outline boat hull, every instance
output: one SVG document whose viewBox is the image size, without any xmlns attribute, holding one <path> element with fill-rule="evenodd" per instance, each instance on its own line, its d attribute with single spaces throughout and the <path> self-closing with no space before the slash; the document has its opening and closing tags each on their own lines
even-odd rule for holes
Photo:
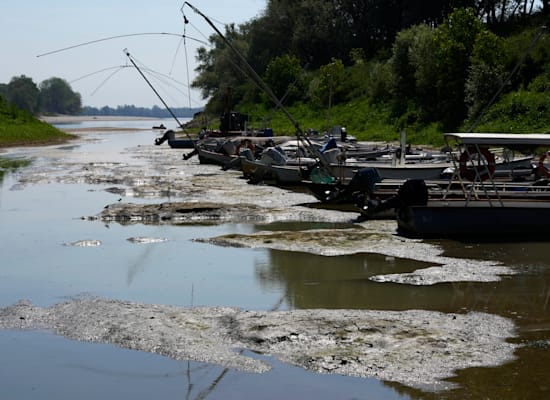
<svg viewBox="0 0 550 400">
<path fill-rule="evenodd" d="M 376 162 L 370 163 L 361 163 L 353 164 L 351 163 L 343 165 L 332 164 L 331 168 L 333 175 L 342 179 L 351 179 L 358 170 L 365 168 L 376 168 L 382 180 L 383 179 L 422 179 L 427 180 L 440 179 L 443 173 L 452 164 L 446 163 L 428 163 L 408 164 L 397 166 L 390 163 Z"/>
<path fill-rule="evenodd" d="M 193 149 L 195 145 L 193 140 L 191 139 L 177 139 L 173 140 L 168 140 L 168 143 L 171 148 L 175 148 L 179 149 L 183 148 L 184 149 Z"/>
<path fill-rule="evenodd" d="M 256 160 L 252 161 L 242 156 L 241 161 L 241 167 L 244 176 L 255 182 L 266 180 L 272 180 L 279 184 L 293 185 L 301 183 L 307 173 L 307 167 L 296 165 L 288 166 L 268 165 Z"/>
<path fill-rule="evenodd" d="M 235 155 L 228 155 L 217 152 L 199 148 L 198 151 L 199 162 L 202 164 L 207 164 L 218 165 L 224 167 L 231 165 L 235 168 L 240 168 L 240 158 Z M 234 165 L 237 161 L 239 165 Z"/>
<path fill-rule="evenodd" d="M 506 201 L 501 205 L 495 201 L 477 201 L 467 205 L 462 201 L 456 202 L 450 201 L 431 201 L 425 206 L 411 206 L 400 208 L 396 214 L 399 232 L 408 236 L 427 238 L 465 238 L 488 241 L 495 240 L 520 240 L 524 238 L 543 237 L 550 237 L 550 207 L 546 201 L 536 202 Z"/>
</svg>

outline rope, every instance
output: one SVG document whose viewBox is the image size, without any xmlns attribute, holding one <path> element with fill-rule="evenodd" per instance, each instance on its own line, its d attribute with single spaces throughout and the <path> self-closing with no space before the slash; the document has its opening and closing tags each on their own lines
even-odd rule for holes
<svg viewBox="0 0 550 400">
<path fill-rule="evenodd" d="M 188 90 L 189 108 L 191 108 L 191 94 L 189 82 L 190 82 L 189 71 L 189 65 L 187 49 L 187 45 L 185 37 L 186 31 L 186 27 L 189 22 L 185 15 L 183 15 L 184 19 L 184 35 L 183 39 L 185 56 L 186 62 L 186 70 L 187 78 L 188 86 L 187 84 Z"/>
<path fill-rule="evenodd" d="M 64 48 L 51 51 L 37 55 L 36 57 L 41 57 L 54 54 L 61 52 L 79 47 L 97 43 L 101 42 L 120 38 L 136 36 L 153 35 L 167 35 L 171 36 L 184 37 L 183 35 L 174 33 L 161 32 L 159 33 L 138 33 L 119 35 L 103 38 L 73 45 Z M 201 40 L 195 38 L 189 37 L 189 39 L 196 41 L 202 44 L 207 45 L 207 43 Z"/>
</svg>

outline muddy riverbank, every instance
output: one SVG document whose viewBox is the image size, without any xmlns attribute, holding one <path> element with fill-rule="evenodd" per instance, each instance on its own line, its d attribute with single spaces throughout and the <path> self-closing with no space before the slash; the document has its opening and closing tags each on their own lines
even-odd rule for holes
<svg viewBox="0 0 550 400">
<path fill-rule="evenodd" d="M 231 308 L 180 308 L 157 305 L 138 304 L 105 299 L 94 298 L 73 300 L 45 309 L 23 302 L 0 310 L 0 329 L 51 329 L 56 333 L 72 339 L 115 344 L 122 347 L 150 352 L 181 360 L 188 359 L 212 363 L 249 372 L 263 373 L 270 369 L 269 365 L 242 355 L 237 349 L 246 349 L 275 356 L 283 361 L 317 372 L 382 379 L 425 390 L 448 390 L 452 385 L 442 380 L 454 375 L 455 370 L 468 367 L 485 367 L 497 365 L 512 359 L 515 346 L 505 341 L 514 334 L 514 324 L 506 319 L 481 313 L 449 314 L 417 310 L 398 312 L 343 310 L 302 310 L 271 312 L 248 311 Z"/>
<path fill-rule="evenodd" d="M 167 272 L 161 267 L 172 262 L 177 270 L 190 270 L 181 280 L 195 294 L 193 283 L 208 279 L 219 279 L 218 292 L 239 261 L 224 259 L 224 251 L 232 255 L 268 250 L 271 260 L 254 261 L 257 285 L 273 291 L 273 282 L 262 279 L 271 262 L 289 263 L 294 254 L 330 259 L 331 270 L 340 269 L 339 259 L 367 254 L 382 255 L 375 273 L 365 272 L 373 268 L 365 257 L 361 278 L 348 284 L 368 286 L 362 295 L 368 297 L 374 293 L 407 291 L 411 298 L 421 298 L 426 293 L 453 291 L 450 285 L 459 284 L 458 290 L 476 290 L 483 299 L 483 285 L 494 287 L 510 281 L 527 268 L 519 258 L 503 264 L 500 257 L 472 258 L 464 250 L 451 257 L 439 242 L 427 242 L 397 236 L 394 221 L 370 221 L 356 224 L 354 213 L 309 207 L 316 199 L 309 194 L 263 185 L 250 185 L 236 172 L 199 164 L 196 158 L 184 161 L 181 152 L 153 145 L 153 140 L 137 145 L 114 146 L 108 142 L 110 133 L 102 132 L 97 135 L 84 135 L 70 146 L 53 146 L 47 149 L 26 150 L 35 163 L 17 173 L 17 180 L 8 190 L 22 193 L 44 185 L 85 186 L 88 195 L 110 200 L 75 209 L 80 213 L 68 216 L 72 224 L 83 224 L 86 235 L 67 237 L 52 244 L 52 249 L 73 255 L 78 262 L 65 268 L 76 268 L 81 259 L 88 258 L 96 262 L 85 268 L 99 268 L 98 262 L 128 247 L 132 254 L 127 281 L 132 284 L 145 261 L 160 275 Z M 98 343 L 111 343 L 121 347 L 149 352 L 180 360 L 188 359 L 215 364 L 241 371 L 264 373 L 271 367 L 264 362 L 247 356 L 245 350 L 271 355 L 284 362 L 324 374 L 371 377 L 427 392 L 456 389 L 459 385 L 448 380 L 472 367 L 493 368 L 514 362 L 522 346 L 513 312 L 495 314 L 491 307 L 462 306 L 449 301 L 442 311 L 410 308 L 403 301 L 399 311 L 385 310 L 382 300 L 377 310 L 345 308 L 300 308 L 289 302 L 288 310 L 230 307 L 223 301 L 214 306 L 186 307 L 143 301 L 127 301 L 123 296 L 97 296 L 92 289 L 92 296 L 76 296 L 45 307 L 21 296 L 0 308 L 0 329 L 47 329 L 67 338 Z M 200 246 L 200 252 L 221 254 L 218 261 L 195 259 L 184 264 L 178 258 L 182 243 L 177 241 L 183 229 L 190 240 L 185 246 Z M 299 277 L 282 289 L 283 299 L 295 284 L 295 298 L 307 296 L 305 290 L 323 281 Z M 120 266 L 110 260 L 107 267 L 100 269 L 107 285 L 111 274 Z M 220 278 L 200 276 L 209 264 L 215 263 Z M 286 273 L 305 274 L 301 265 L 293 264 Z M 290 278 L 272 266 L 279 283 Z M 198 229 L 205 226 L 224 227 L 218 231 Z M 163 291 L 165 287 L 153 286 L 147 291 Z M 54 270 L 60 267 L 54 262 L 44 266 Z"/>
</svg>

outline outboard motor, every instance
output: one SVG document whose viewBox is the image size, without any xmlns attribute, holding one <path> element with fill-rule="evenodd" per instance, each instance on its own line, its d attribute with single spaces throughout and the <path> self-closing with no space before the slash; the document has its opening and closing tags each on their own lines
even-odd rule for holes
<svg viewBox="0 0 550 400">
<path fill-rule="evenodd" d="M 406 181 L 399 189 L 397 195 L 399 199 L 401 206 L 425 206 L 428 201 L 428 190 L 424 180 L 420 179 L 411 179 Z"/>
<path fill-rule="evenodd" d="M 277 165 L 281 166 L 286 164 L 286 158 L 280 151 L 273 147 L 270 147 L 263 151 L 261 158 L 261 161 L 268 165 Z"/>
<path fill-rule="evenodd" d="M 162 137 L 158 138 L 155 139 L 155 145 L 160 145 L 166 141 L 167 140 L 174 140 L 175 138 L 175 132 L 172 130 L 167 130 Z"/>
<path fill-rule="evenodd" d="M 428 190 L 424 180 L 420 179 L 409 179 L 403 183 L 397 192 L 397 194 L 388 199 L 383 201 L 371 200 L 367 200 L 366 205 L 363 197 L 363 202 L 358 201 L 357 204 L 361 209 L 363 217 L 368 218 L 373 216 L 381 212 L 392 209 L 397 209 L 409 206 L 422 206 L 427 204 L 428 200 Z"/>
<path fill-rule="evenodd" d="M 358 204 L 364 205 L 365 199 L 373 194 L 376 183 L 381 182 L 381 178 L 377 169 L 373 167 L 367 167 L 361 169 L 356 172 L 348 184 L 344 188 L 335 190 L 328 194 L 326 201 L 334 201 L 339 200 L 343 201 L 351 198 Z"/>
<path fill-rule="evenodd" d="M 382 180 L 377 169 L 373 167 L 368 167 L 360 169 L 356 172 L 351 180 L 348 185 L 351 192 L 364 191 L 368 194 L 372 194 L 374 191 L 376 183 L 380 183 Z"/>
</svg>

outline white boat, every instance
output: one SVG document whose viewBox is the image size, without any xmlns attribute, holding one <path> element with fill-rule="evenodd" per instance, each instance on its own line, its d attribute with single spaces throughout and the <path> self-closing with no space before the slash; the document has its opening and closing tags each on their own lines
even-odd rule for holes
<svg viewBox="0 0 550 400">
<path fill-rule="evenodd" d="M 241 153 L 241 167 L 244 176 L 252 182 L 269 181 L 274 181 L 275 183 L 284 185 L 301 183 L 308 175 L 313 166 L 317 164 L 316 160 L 311 158 L 303 157 L 294 158 L 290 159 L 284 156 L 280 151 L 273 148 L 268 148 L 263 153 L 260 159 L 255 159 L 247 152 Z"/>
<path fill-rule="evenodd" d="M 453 160 L 455 172 L 447 188 L 437 193 L 430 191 L 422 181 L 409 181 L 409 187 L 401 197 L 396 216 L 400 233 L 419 237 L 458 237 L 485 240 L 520 240 L 530 237 L 550 237 L 550 197 L 549 182 L 550 173 L 544 164 L 546 152 L 541 158 L 535 178 L 528 180 L 523 178 L 519 181 L 512 179 L 504 180 L 496 176 L 495 158 L 490 149 L 496 147 L 504 147 L 512 151 L 531 152 L 539 148 L 550 149 L 550 135 L 546 134 L 449 133 L 445 135 L 446 141 L 460 150 L 460 156 Z"/>
</svg>

